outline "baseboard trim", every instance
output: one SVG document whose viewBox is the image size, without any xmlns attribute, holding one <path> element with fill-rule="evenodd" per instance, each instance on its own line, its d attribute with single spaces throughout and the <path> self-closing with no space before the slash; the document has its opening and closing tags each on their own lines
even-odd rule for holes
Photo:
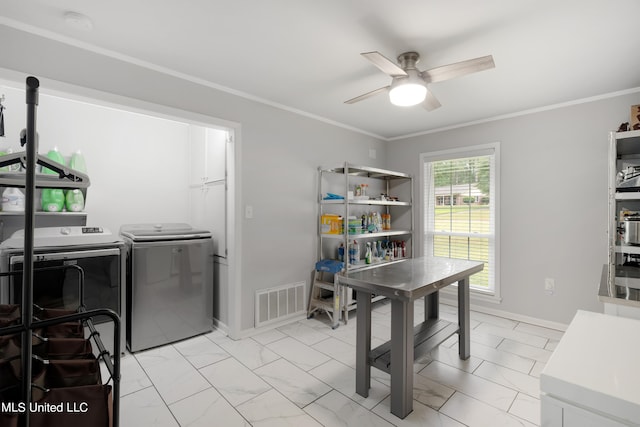
<svg viewBox="0 0 640 427">
<path fill-rule="evenodd" d="M 487 307 L 475 304 L 470 304 L 471 310 L 504 318 L 564 332 L 568 328 L 567 324 L 545 320 L 533 317 Z M 306 315 L 302 315 L 286 319 L 282 321 L 271 324 L 258 328 L 243 329 L 237 337 L 232 337 L 232 339 L 239 339 L 250 338 L 254 336 L 286 325 L 295 322 L 306 319 Z M 452 300 L 441 298 L 439 303 L 457 307 L 457 300 Z M 220 323 L 222 327 L 218 329 L 225 331 L 226 325 Z"/>
<path fill-rule="evenodd" d="M 229 329 L 227 325 L 217 319 L 214 318 L 213 321 L 213 327 L 218 330 L 222 332 L 226 335 L 228 336 L 229 334 Z"/>
<path fill-rule="evenodd" d="M 235 340 L 238 340 L 252 337 L 271 330 L 276 329 L 283 326 L 306 319 L 306 314 L 302 314 L 304 315 L 295 316 L 275 322 L 271 324 L 265 325 L 258 328 L 252 327 L 254 328 L 247 329 L 240 331 L 239 336 L 235 337 L 229 337 Z"/>
<path fill-rule="evenodd" d="M 567 324 L 560 323 L 537 318 L 519 314 L 496 309 L 474 304 L 470 304 L 470 308 L 471 310 L 504 318 L 516 321 L 527 323 L 534 325 L 565 332 L 568 327 Z M 450 300 L 441 298 L 439 303 L 457 307 L 457 300 Z"/>
</svg>

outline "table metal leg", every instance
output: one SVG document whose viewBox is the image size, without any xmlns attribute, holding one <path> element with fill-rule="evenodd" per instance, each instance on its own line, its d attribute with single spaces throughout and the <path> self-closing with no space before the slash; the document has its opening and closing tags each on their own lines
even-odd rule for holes
<svg viewBox="0 0 640 427">
<path fill-rule="evenodd" d="M 369 354 L 371 350 L 371 300 L 372 296 L 369 292 L 357 291 L 356 294 L 357 307 L 356 312 L 356 319 L 357 323 L 356 328 L 356 392 L 360 395 L 366 398 L 369 394 L 370 385 L 371 367 L 369 360 Z"/>
<path fill-rule="evenodd" d="M 339 282 L 339 278 L 338 274 L 334 274 L 334 281 L 333 304 L 332 329 L 336 329 L 339 325 L 339 321 L 341 316 L 341 305 L 344 303 L 342 299 L 341 292 L 342 287 Z"/>
<path fill-rule="evenodd" d="M 436 291 L 430 294 L 429 294 L 424 297 L 424 303 L 425 321 L 431 319 L 439 319 L 439 291 Z"/>
<path fill-rule="evenodd" d="M 414 302 L 392 300 L 391 323 L 391 364 L 390 368 L 391 380 L 391 413 L 401 418 L 405 418 L 413 409 L 413 373 L 414 339 L 413 330 L 414 308 Z"/>
<path fill-rule="evenodd" d="M 470 318 L 469 285 L 469 278 L 467 277 L 458 282 L 458 311 L 459 333 L 459 358 L 465 360 L 470 357 Z"/>
</svg>

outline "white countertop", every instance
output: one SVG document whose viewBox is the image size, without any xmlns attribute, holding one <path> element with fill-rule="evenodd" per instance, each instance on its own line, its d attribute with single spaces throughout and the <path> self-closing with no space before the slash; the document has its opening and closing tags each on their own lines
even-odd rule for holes
<svg viewBox="0 0 640 427">
<path fill-rule="evenodd" d="M 635 423 L 640 423 L 640 320 L 626 318 L 579 310 L 561 340 L 541 374 L 540 381 L 541 392 L 590 410 L 612 415 L 618 418 Z"/>
</svg>

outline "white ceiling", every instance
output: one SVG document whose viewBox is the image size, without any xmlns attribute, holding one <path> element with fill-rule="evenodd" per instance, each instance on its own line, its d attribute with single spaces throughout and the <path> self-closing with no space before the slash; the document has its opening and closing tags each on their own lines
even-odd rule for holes
<svg viewBox="0 0 640 427">
<path fill-rule="evenodd" d="M 0 24 L 8 25 L 211 84 L 256 99 L 327 120 L 387 139 L 433 130 L 640 87 L 640 0 L 287 0 L 0 0 Z M 390 79 L 358 54 L 376 50 L 393 60 L 402 52 L 413 50 L 421 53 L 420 70 L 491 54 L 497 68 L 429 86 L 443 106 L 430 113 L 419 107 L 395 107 L 384 93 L 351 106 L 343 101 L 390 83 Z M 66 24 L 62 14 L 67 11 L 82 12 L 94 22 L 92 31 L 83 31 Z"/>
</svg>

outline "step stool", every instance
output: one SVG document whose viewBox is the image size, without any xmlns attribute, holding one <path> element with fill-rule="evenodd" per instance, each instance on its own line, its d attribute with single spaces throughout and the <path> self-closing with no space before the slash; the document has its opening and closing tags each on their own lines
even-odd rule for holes
<svg viewBox="0 0 640 427">
<path fill-rule="evenodd" d="M 336 329 L 339 325 L 340 316 L 347 325 L 348 315 L 348 311 L 346 294 L 348 287 L 338 284 L 338 277 L 344 268 L 344 263 L 336 260 L 321 260 L 316 263 L 313 283 L 309 296 L 308 313 L 307 318 L 313 317 L 314 313 L 324 311 L 328 316 L 332 324 L 332 329 Z M 322 290 L 331 291 L 332 297 L 323 297 Z M 324 274 L 333 274 L 333 281 L 325 280 Z"/>
</svg>

